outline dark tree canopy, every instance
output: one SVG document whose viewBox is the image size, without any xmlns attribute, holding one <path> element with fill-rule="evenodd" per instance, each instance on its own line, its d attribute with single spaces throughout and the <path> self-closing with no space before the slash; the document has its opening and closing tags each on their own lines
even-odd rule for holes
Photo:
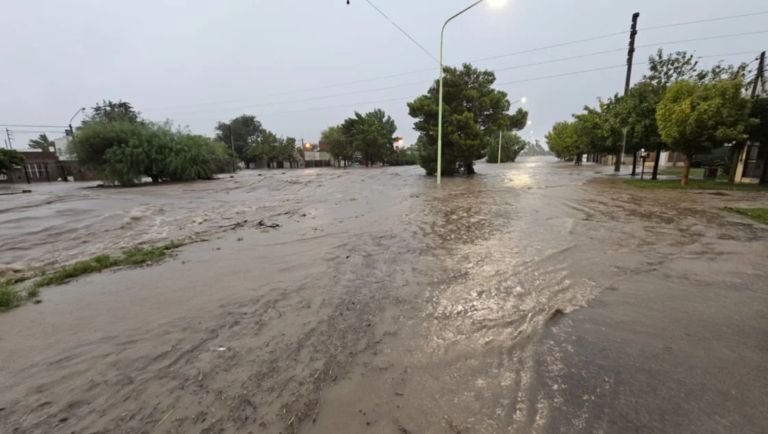
<svg viewBox="0 0 768 434">
<path fill-rule="evenodd" d="M 487 148 L 487 137 L 491 130 L 518 128 L 524 126 L 527 119 L 520 110 L 512 116 L 507 113 L 510 107 L 510 103 L 505 92 L 492 88 L 496 79 L 493 72 L 474 68 L 466 63 L 462 68 L 446 67 L 444 71 L 443 153 L 441 174 L 451 175 L 456 172 L 457 163 L 461 163 L 469 173 L 473 173 L 473 162 L 483 157 Z M 415 118 L 414 128 L 420 132 L 419 150 L 420 154 L 420 163 L 428 174 L 435 174 L 437 170 L 436 158 L 437 150 L 438 116 L 438 81 L 435 82 L 426 93 L 408 104 L 410 115 Z"/>
<path fill-rule="evenodd" d="M 100 104 L 98 104 L 92 108 L 92 114 L 89 121 L 98 122 L 138 122 L 140 118 L 140 114 L 135 110 L 129 102 L 125 102 L 120 100 L 116 102 L 109 100 L 105 100 Z"/>
<path fill-rule="evenodd" d="M 89 121 L 80 128 L 72 144 L 72 149 L 83 167 L 98 173 L 105 181 L 125 185 L 133 185 L 141 182 L 143 177 L 150 178 L 154 183 L 166 180 L 175 181 L 183 181 L 211 178 L 214 174 L 228 169 L 231 158 L 223 145 L 215 143 L 208 138 L 179 130 L 174 130 L 170 124 L 156 124 L 145 121 L 132 122 L 126 121 Z"/>
<path fill-rule="evenodd" d="M 220 142 L 224 143 L 228 146 L 234 145 L 235 154 L 243 161 L 247 163 L 253 161 L 249 148 L 251 143 L 264 133 L 264 129 L 261 123 L 252 115 L 243 114 L 227 122 L 219 122 L 215 128 L 217 132 L 215 139 Z"/>
<path fill-rule="evenodd" d="M 353 117 L 347 119 L 341 124 L 342 141 L 348 141 L 355 153 L 359 153 L 361 159 L 367 163 L 385 162 L 394 149 L 394 135 L 397 129 L 395 121 L 381 109 L 376 109 L 370 112 L 363 114 L 355 112 Z"/>
<path fill-rule="evenodd" d="M 346 162 L 351 162 L 354 158 L 355 150 L 352 141 L 345 137 L 342 124 L 326 128 L 321 134 L 320 143 L 328 145 L 329 151 L 332 156 L 338 160 Z"/>
<path fill-rule="evenodd" d="M 17 166 L 20 166 L 24 164 L 24 160 L 23 155 L 19 152 L 15 150 L 4 149 L 0 149 L 0 174 L 6 174 L 12 169 Z"/>
<path fill-rule="evenodd" d="M 38 149 L 44 152 L 49 152 L 55 147 L 55 143 L 47 137 L 47 135 L 43 133 L 38 136 L 38 138 L 30 140 L 28 145 L 30 149 Z"/>
<path fill-rule="evenodd" d="M 521 152 L 526 148 L 527 144 L 517 133 L 510 131 L 504 131 L 502 134 L 500 160 L 502 163 L 507 162 L 514 162 Z M 497 135 L 491 135 L 488 140 L 488 145 L 486 161 L 490 163 L 499 163 L 499 141 Z"/>
</svg>

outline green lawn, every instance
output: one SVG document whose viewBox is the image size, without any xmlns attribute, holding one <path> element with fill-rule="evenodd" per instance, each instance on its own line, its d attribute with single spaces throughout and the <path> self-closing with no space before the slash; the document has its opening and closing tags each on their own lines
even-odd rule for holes
<svg viewBox="0 0 768 434">
<path fill-rule="evenodd" d="M 768 208 L 736 208 L 726 207 L 725 210 L 745 216 L 751 219 L 760 223 L 768 225 Z"/>
<path fill-rule="evenodd" d="M 691 190 L 720 190 L 743 191 L 757 191 L 768 192 L 768 186 L 764 185 L 750 184 L 733 184 L 726 181 L 714 180 L 689 179 L 689 184 L 687 188 Z M 683 189 L 680 184 L 680 180 L 660 180 L 656 181 L 648 180 L 625 180 L 624 182 L 628 185 L 639 188 L 660 189 Z"/>
<path fill-rule="evenodd" d="M 667 167 L 659 169 L 659 175 L 666 176 L 682 176 L 684 168 L 682 167 Z M 690 170 L 689 177 L 696 178 L 703 178 L 704 168 L 691 168 Z"/>
</svg>

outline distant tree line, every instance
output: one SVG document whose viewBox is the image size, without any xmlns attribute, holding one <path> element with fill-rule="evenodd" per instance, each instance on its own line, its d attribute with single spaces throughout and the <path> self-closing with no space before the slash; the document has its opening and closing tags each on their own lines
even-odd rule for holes
<svg viewBox="0 0 768 434">
<path fill-rule="evenodd" d="M 618 154 L 624 141 L 626 153 L 635 155 L 641 149 L 653 151 L 669 150 L 685 154 L 685 167 L 680 183 L 687 185 L 690 166 L 695 154 L 704 154 L 728 144 L 732 145 L 728 160 L 730 167 L 735 168 L 734 162 L 747 140 L 764 141 L 768 139 L 765 126 L 766 106 L 765 98 L 752 100 L 745 95 L 746 84 L 745 79 L 746 63 L 737 66 L 719 64 L 708 70 L 701 70 L 693 55 L 683 51 L 666 55 L 661 50 L 649 58 L 649 71 L 624 95 L 615 95 L 605 100 L 600 100 L 596 107 L 585 106 L 582 112 L 573 115 L 573 120 L 557 122 L 546 136 L 549 149 L 561 159 L 574 159 L 578 164 L 584 154 Z M 656 178 L 657 165 L 652 178 Z"/>
</svg>

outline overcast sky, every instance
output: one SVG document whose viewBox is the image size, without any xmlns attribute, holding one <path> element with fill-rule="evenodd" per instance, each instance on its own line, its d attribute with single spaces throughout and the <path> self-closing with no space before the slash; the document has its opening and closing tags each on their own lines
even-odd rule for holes
<svg viewBox="0 0 768 434">
<path fill-rule="evenodd" d="M 90 107 L 103 99 L 130 101 L 148 120 L 170 119 L 198 133 L 212 135 L 215 123 L 245 113 L 255 114 L 265 127 L 279 134 L 316 142 L 323 128 L 340 122 L 354 112 L 381 108 L 392 115 L 408 144 L 416 139 L 405 102 L 426 91 L 439 72 L 436 62 L 400 33 L 365 0 L 285 0 L 5 0 L 0 17 L 0 124 L 65 125 L 79 106 Z M 637 62 L 643 62 L 658 48 L 695 51 L 707 66 L 721 59 L 729 63 L 751 60 L 768 47 L 768 3 L 764 0 L 589 0 L 509 0 L 499 9 L 483 3 L 449 25 L 446 38 L 446 64 L 472 61 L 476 66 L 496 70 L 499 85 L 513 100 L 525 95 L 532 125 L 522 135 L 541 139 L 554 122 L 565 119 L 585 105 L 622 90 L 625 71 L 623 67 L 535 80 L 544 77 L 625 63 L 627 34 L 498 58 L 509 53 L 628 30 L 632 12 L 640 11 Z M 438 52 L 440 27 L 446 18 L 469 4 L 471 0 L 370 0 L 436 56 Z M 15 147 L 22 148 L 35 131 L 50 128 L 49 137 L 61 136 L 61 128 L 15 127 Z M 642 30 L 647 27 L 750 13 L 762 15 L 689 25 Z M 633 81 L 639 79 L 647 66 L 637 64 Z M 766 33 L 718 38 L 711 37 L 761 31 Z M 549 61 L 585 55 L 578 59 Z"/>
</svg>

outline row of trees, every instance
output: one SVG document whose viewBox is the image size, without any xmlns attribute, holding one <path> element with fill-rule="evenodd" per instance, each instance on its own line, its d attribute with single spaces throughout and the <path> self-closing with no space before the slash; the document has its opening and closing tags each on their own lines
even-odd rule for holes
<svg viewBox="0 0 768 434">
<path fill-rule="evenodd" d="M 410 115 L 416 119 L 414 127 L 420 134 L 418 141 L 420 164 L 430 176 L 440 170 L 442 175 L 452 175 L 462 168 L 466 174 L 474 174 L 474 161 L 482 158 L 497 159 L 499 131 L 511 131 L 523 129 L 527 122 L 528 113 L 520 108 L 513 114 L 508 114 L 511 104 L 506 93 L 493 88 L 496 78 L 493 72 L 474 68 L 469 64 L 465 64 L 460 68 L 447 67 L 444 69 L 442 166 L 437 168 L 438 114 L 439 83 L 437 79 L 425 95 L 420 96 L 408 104 Z M 513 135 L 505 134 L 504 142 L 514 147 L 514 143 L 518 141 Z M 513 159 L 519 152 L 508 147 L 508 152 L 504 153 L 503 158 Z M 502 150 L 508 146 L 502 145 Z"/>
<path fill-rule="evenodd" d="M 192 134 L 169 123 L 155 123 L 142 119 L 128 102 L 105 102 L 93 108 L 93 115 L 79 127 L 70 148 L 81 166 L 100 175 L 104 181 L 125 185 L 139 184 L 145 176 L 153 182 L 210 179 L 216 173 L 227 171 L 231 164 L 231 155 L 225 146 L 204 136 Z"/>
<path fill-rule="evenodd" d="M 694 55 L 682 51 L 665 55 L 660 49 L 649 61 L 649 71 L 624 95 L 618 95 L 599 101 L 596 107 L 585 106 L 582 112 L 573 115 L 573 120 L 557 122 L 546 136 L 549 148 L 558 158 L 581 160 L 583 154 L 620 154 L 622 143 L 626 143 L 625 151 L 634 155 L 642 148 L 660 153 L 664 149 L 679 152 L 686 156 L 685 169 L 680 183 L 687 185 L 690 165 L 694 155 L 710 152 L 725 144 L 732 143 L 731 164 L 746 140 L 767 140 L 757 118 L 765 117 L 763 101 L 755 103 L 744 96 L 746 64 L 736 66 L 719 64 L 708 70 L 700 69 Z M 653 176 L 655 180 L 658 167 L 658 157 Z"/>
</svg>

